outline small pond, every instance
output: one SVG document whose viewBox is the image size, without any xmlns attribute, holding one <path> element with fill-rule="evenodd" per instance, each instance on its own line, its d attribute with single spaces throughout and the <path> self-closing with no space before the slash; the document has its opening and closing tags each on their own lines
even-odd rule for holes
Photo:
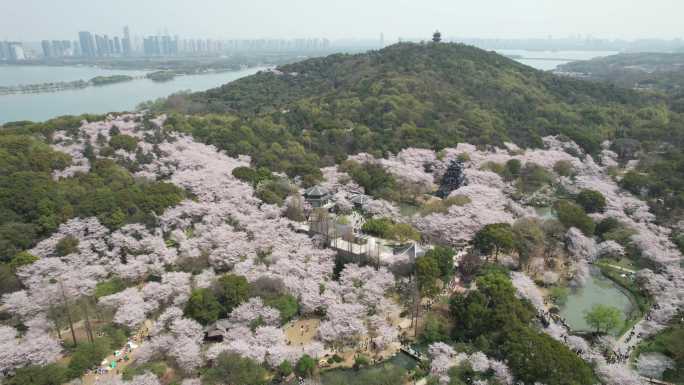
<svg viewBox="0 0 684 385">
<path fill-rule="evenodd" d="M 401 202 L 397 205 L 399 206 L 400 214 L 405 217 L 411 217 L 420 211 L 420 207 L 414 204 L 410 203 Z"/>
<path fill-rule="evenodd" d="M 353 384 L 355 379 L 359 378 L 365 374 L 369 374 L 373 372 L 378 371 L 383 367 L 386 367 L 392 369 L 402 368 L 406 370 L 413 370 L 417 365 L 417 361 L 412 358 L 403 352 L 400 352 L 391 358 L 375 365 L 358 370 L 350 369 L 337 369 L 321 372 L 321 382 L 323 385 L 330 384 Z"/>
<path fill-rule="evenodd" d="M 619 286 L 609 279 L 602 275 L 599 269 L 595 267 L 591 267 L 591 274 L 583 287 L 576 289 L 572 289 L 565 305 L 561 308 L 560 315 L 564 318 L 572 330 L 582 332 L 591 331 L 590 326 L 585 322 L 584 315 L 595 305 L 601 304 L 615 307 L 622 310 L 622 320 L 625 321 L 635 309 L 635 307 L 629 295 L 622 290 Z M 614 333 L 619 332 L 616 329 Z"/>
<path fill-rule="evenodd" d="M 535 207 L 534 209 L 537 215 L 544 220 L 557 219 L 557 215 L 555 211 L 552 207 L 546 206 L 542 206 L 544 207 Z"/>
</svg>

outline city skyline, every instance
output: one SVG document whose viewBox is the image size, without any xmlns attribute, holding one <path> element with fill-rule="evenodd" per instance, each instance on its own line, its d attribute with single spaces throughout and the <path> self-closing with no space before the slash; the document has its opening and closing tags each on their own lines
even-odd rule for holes
<svg viewBox="0 0 684 385">
<path fill-rule="evenodd" d="M 71 30 L 99 30 L 109 35 L 119 34 L 122 17 L 140 35 L 164 35 L 166 29 L 187 37 L 221 39 L 290 38 L 318 36 L 330 39 L 360 38 L 375 39 L 382 30 L 387 41 L 395 41 L 400 37 L 423 36 L 425 30 L 439 29 L 454 37 L 505 38 L 537 38 L 550 36 L 563 37 L 579 34 L 607 39 L 618 38 L 632 40 L 642 38 L 674 39 L 684 37 L 679 15 L 684 14 L 684 3 L 667 0 L 606 0 L 599 2 L 587 0 L 564 1 L 522 0 L 514 2 L 499 0 L 485 0 L 466 6 L 456 1 L 434 0 L 429 7 L 417 1 L 378 0 L 373 2 L 350 1 L 330 4 L 324 1 L 300 0 L 284 3 L 267 0 L 259 3 L 249 3 L 220 0 L 202 0 L 190 3 L 178 0 L 121 1 L 107 5 L 107 17 L 103 17 L 98 8 L 83 0 L 64 0 L 56 3 L 39 0 L 25 0 L 20 3 L 8 2 L 0 6 L 0 13 L 14 16 L 4 20 L 0 30 L 0 40 L 39 41 L 47 36 L 59 40 L 71 39 Z"/>
</svg>

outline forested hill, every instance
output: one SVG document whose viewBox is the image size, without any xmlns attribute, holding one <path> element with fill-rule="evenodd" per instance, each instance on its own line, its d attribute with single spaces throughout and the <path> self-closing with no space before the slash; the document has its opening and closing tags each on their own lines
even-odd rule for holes
<svg viewBox="0 0 684 385">
<path fill-rule="evenodd" d="M 655 90 L 664 92 L 671 96 L 673 109 L 684 112 L 684 53 L 626 53 L 582 61 L 572 62 L 558 67 L 562 71 L 581 74 L 593 80 L 605 81 L 626 88 L 635 88 L 645 90 Z"/>
<path fill-rule="evenodd" d="M 525 146 L 538 145 L 543 135 L 564 133 L 591 151 L 596 151 L 601 140 L 614 136 L 617 129 L 628 129 L 637 137 L 648 137 L 656 130 L 667 131 L 663 120 L 652 119 L 664 113 L 665 103 L 656 99 L 648 99 L 638 93 L 609 85 L 563 78 L 525 66 L 498 54 L 462 44 L 424 44 L 404 43 L 357 55 L 334 55 L 283 66 L 272 72 L 263 72 L 203 93 L 192 94 L 188 99 L 174 98 L 173 107 L 183 112 L 233 113 L 244 117 L 269 116 L 277 123 L 285 124 L 294 135 L 306 129 L 311 136 L 345 137 L 344 143 L 338 143 L 345 152 L 380 150 L 396 151 L 407 146 L 440 148 L 464 141 L 475 143 L 498 143 L 509 140 Z M 648 125 L 648 135 L 640 131 Z"/>
</svg>

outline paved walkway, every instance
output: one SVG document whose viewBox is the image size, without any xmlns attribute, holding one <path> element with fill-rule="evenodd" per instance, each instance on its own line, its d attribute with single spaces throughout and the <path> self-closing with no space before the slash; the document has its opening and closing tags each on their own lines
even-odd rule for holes
<svg viewBox="0 0 684 385">
<path fill-rule="evenodd" d="M 595 265 L 600 266 L 604 266 L 608 267 L 621 271 L 633 274 L 634 274 L 638 271 L 633 270 L 623 267 L 616 265 L 604 263 L 598 263 Z"/>
</svg>

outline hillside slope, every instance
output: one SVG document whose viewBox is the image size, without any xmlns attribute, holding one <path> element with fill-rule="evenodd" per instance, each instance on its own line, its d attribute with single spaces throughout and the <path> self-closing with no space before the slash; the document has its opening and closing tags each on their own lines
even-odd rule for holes
<svg viewBox="0 0 684 385">
<path fill-rule="evenodd" d="M 539 147 L 545 135 L 565 135 L 579 144 L 590 154 L 598 154 L 605 139 L 613 142 L 612 150 L 625 155 L 620 162 L 638 158 L 642 160 L 639 172 L 649 174 L 632 189 L 651 202 L 659 213 L 676 213 L 684 200 L 681 172 L 681 149 L 684 144 L 684 115 L 669 106 L 670 100 L 662 94 L 642 93 L 608 84 L 567 78 L 536 70 L 494 53 L 459 44 L 421 44 L 405 43 L 357 55 L 334 55 L 283 66 L 274 71 L 260 73 L 206 92 L 175 96 L 149 107 L 158 111 L 171 112 L 168 127 L 191 134 L 198 140 L 215 145 L 232 156 L 249 154 L 254 165 L 304 178 L 305 186 L 315 183 L 322 178 L 319 168 L 341 162 L 350 154 L 365 152 L 381 157 L 411 147 L 438 150 L 464 142 L 480 145 L 495 144 L 510 141 L 525 147 Z"/>
<path fill-rule="evenodd" d="M 540 145 L 540 137 L 550 134 L 565 133 L 591 151 L 596 150 L 601 137 L 612 135 L 617 127 L 636 123 L 630 113 L 647 104 L 658 104 L 658 100 L 648 100 L 636 93 L 613 86 L 561 78 L 523 65 L 495 53 L 460 44 L 419 44 L 405 43 L 358 55 L 334 55 L 279 67 L 277 71 L 260 73 L 203 93 L 193 94 L 186 106 L 191 105 L 194 111 L 238 114 L 244 116 L 276 114 L 273 119 L 294 128 L 312 130 L 319 133 L 340 128 L 351 129 L 355 135 L 370 130 L 373 142 L 383 150 L 397 151 L 408 143 L 414 146 L 440 148 L 465 140 L 476 143 L 498 143 L 508 140 L 524 145 Z M 368 146 L 356 140 L 345 144 L 346 151 L 369 150 Z"/>
</svg>

